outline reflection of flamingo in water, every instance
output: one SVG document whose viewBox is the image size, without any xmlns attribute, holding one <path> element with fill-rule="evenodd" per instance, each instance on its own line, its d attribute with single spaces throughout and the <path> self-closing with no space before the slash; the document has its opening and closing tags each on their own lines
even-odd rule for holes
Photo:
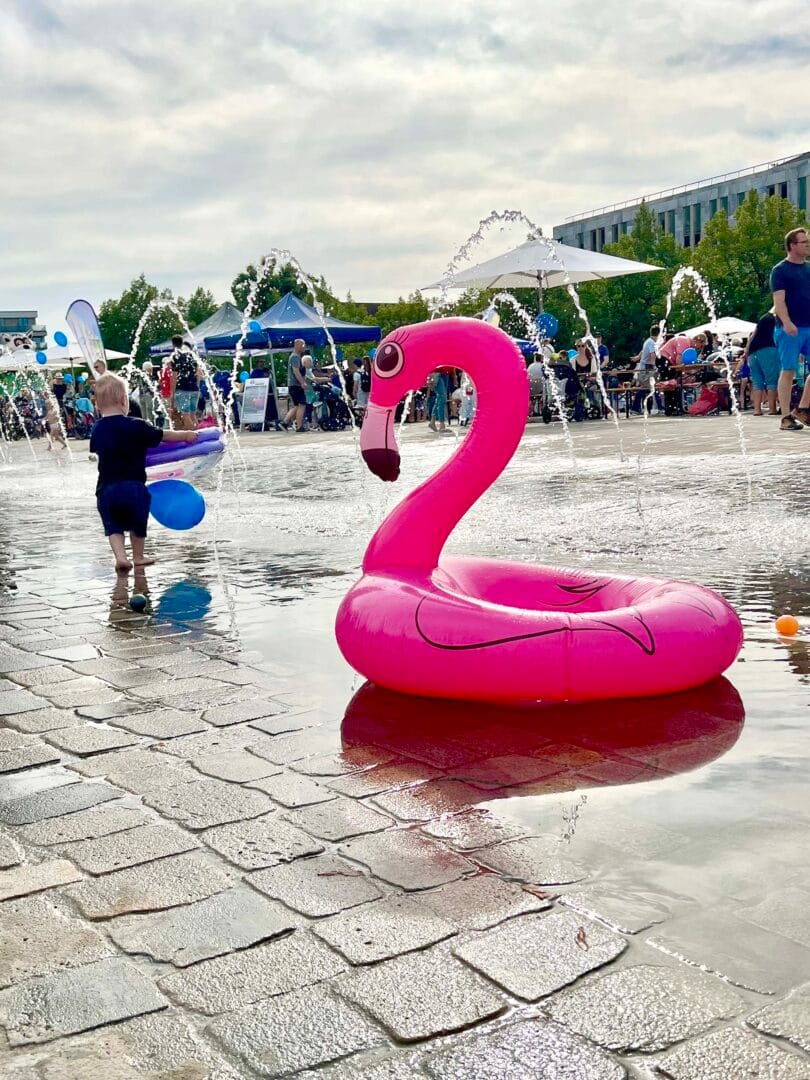
<svg viewBox="0 0 810 1080">
<path fill-rule="evenodd" d="M 515 706 L 425 699 L 406 696 L 367 683 L 352 697 L 340 727 L 344 756 L 350 764 L 356 747 L 361 755 L 357 763 L 367 766 L 373 759 L 373 747 L 380 748 L 380 759 L 388 768 L 399 765 L 398 784 L 417 782 L 440 767 L 447 778 L 461 779 L 480 790 L 480 802 L 501 796 L 530 795 L 656 780 L 704 766 L 729 751 L 742 732 L 745 716 L 742 701 L 729 681 L 721 677 L 692 690 L 657 698 L 653 706 L 640 698 L 597 703 Z M 424 796 L 429 808 L 429 784 Z"/>
<path fill-rule="evenodd" d="M 370 469 L 386 481 L 399 476 L 399 456 L 394 435 L 394 409 L 405 393 L 422 385 L 437 362 L 466 370 L 478 388 L 478 409 L 471 431 L 450 461 L 402 501 L 377 530 L 365 554 L 362 579 L 349 591 L 338 614 L 336 629 L 339 646 L 350 664 L 374 682 L 410 694 L 488 701 L 587 700 L 664 694 L 700 685 L 727 669 L 741 648 L 742 632 L 737 615 L 718 594 L 688 582 L 591 573 L 476 558 L 440 557 L 446 539 L 460 518 L 501 473 L 519 444 L 528 409 L 528 383 L 524 361 L 510 339 L 500 331 L 477 320 L 449 319 L 400 329 L 383 340 L 376 353 L 370 401 L 361 435 L 361 450 Z"/>
</svg>

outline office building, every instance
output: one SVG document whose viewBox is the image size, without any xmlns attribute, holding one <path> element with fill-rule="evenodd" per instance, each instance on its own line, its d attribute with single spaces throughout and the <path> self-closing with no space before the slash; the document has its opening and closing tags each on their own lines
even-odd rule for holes
<svg viewBox="0 0 810 1080">
<path fill-rule="evenodd" d="M 722 208 L 732 222 L 737 208 L 752 188 L 764 196 L 778 195 L 790 201 L 801 210 L 807 211 L 807 187 L 810 174 L 810 152 L 642 196 L 573 216 L 553 229 L 553 237 L 569 245 L 601 252 L 605 244 L 615 243 L 632 228 L 637 210 L 643 201 L 655 215 L 662 230 L 673 235 L 679 245 L 689 248 L 698 244 L 705 224 Z"/>
</svg>

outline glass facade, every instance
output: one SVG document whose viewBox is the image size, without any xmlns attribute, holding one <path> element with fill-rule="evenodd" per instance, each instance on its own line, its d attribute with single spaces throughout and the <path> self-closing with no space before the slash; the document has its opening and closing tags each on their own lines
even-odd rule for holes
<svg viewBox="0 0 810 1080">
<path fill-rule="evenodd" d="M 722 210 L 730 220 L 739 215 L 739 209 L 750 191 L 758 192 L 761 199 L 771 196 L 784 198 L 810 216 L 806 183 L 810 177 L 810 150 L 804 154 L 763 166 L 715 177 L 691 186 L 676 187 L 644 198 L 658 229 L 683 244 L 686 237 L 691 248 L 700 242 L 707 223 Z M 579 215 L 554 228 L 554 236 L 574 246 L 581 234 L 584 247 L 600 252 L 606 244 L 614 244 L 633 228 L 633 217 L 638 207 L 637 203 L 628 202 L 619 206 L 601 208 L 589 214 Z M 626 213 L 628 221 L 621 220 Z"/>
<path fill-rule="evenodd" d="M 26 333 L 35 325 L 36 319 L 29 316 L 20 316 L 16 314 L 9 313 L 7 316 L 0 315 L 0 332 L 11 333 Z"/>
</svg>

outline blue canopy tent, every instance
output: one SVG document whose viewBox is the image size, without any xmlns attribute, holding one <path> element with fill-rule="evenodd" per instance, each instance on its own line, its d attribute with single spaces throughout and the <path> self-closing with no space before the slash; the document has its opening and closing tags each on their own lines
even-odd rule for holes
<svg viewBox="0 0 810 1080">
<path fill-rule="evenodd" d="M 258 350 L 291 349 L 295 340 L 301 338 L 307 345 L 322 347 L 327 345 L 328 341 L 324 328 L 324 323 L 336 344 L 376 342 L 382 337 L 380 327 L 354 324 L 328 316 L 320 317 L 315 309 L 290 292 L 256 319 L 262 329 L 257 332 L 249 332 L 244 343 L 244 348 Z M 234 351 L 241 333 L 237 330 L 228 333 L 206 337 L 204 344 L 207 352 Z"/>
<path fill-rule="evenodd" d="M 537 349 L 535 344 L 529 340 L 513 338 L 513 340 L 524 357 L 532 356 L 536 353 Z"/>
<path fill-rule="evenodd" d="M 192 340 L 199 351 L 204 351 L 204 342 L 208 336 L 222 335 L 229 332 L 238 334 L 242 319 L 242 313 L 236 306 L 229 302 L 225 302 L 206 320 L 192 328 Z M 150 346 L 150 355 L 166 355 L 172 352 L 173 347 L 170 339 L 156 345 Z"/>
</svg>

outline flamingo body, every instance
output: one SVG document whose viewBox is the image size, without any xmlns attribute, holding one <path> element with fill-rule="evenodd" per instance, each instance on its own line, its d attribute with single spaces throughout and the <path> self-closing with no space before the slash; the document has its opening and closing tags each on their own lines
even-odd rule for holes
<svg viewBox="0 0 810 1080">
<path fill-rule="evenodd" d="M 439 362 L 466 369 L 477 385 L 478 409 L 472 429 L 454 457 L 394 510 L 373 536 L 364 558 L 364 574 L 343 600 L 336 621 L 337 642 L 349 663 L 375 684 L 412 695 L 498 702 L 586 700 L 661 695 L 699 686 L 720 674 L 734 661 L 743 641 L 737 613 L 717 593 L 687 581 L 602 574 L 486 559 L 441 557 L 443 543 L 464 512 L 501 472 L 520 440 L 527 409 L 528 386 L 524 362 L 508 336 L 476 320 L 450 319 L 401 329 L 385 339 L 377 350 L 369 407 L 361 434 L 361 449 L 369 467 L 384 479 L 395 479 L 400 469 L 393 428 L 394 407 L 406 391 L 419 386 Z"/>
</svg>

